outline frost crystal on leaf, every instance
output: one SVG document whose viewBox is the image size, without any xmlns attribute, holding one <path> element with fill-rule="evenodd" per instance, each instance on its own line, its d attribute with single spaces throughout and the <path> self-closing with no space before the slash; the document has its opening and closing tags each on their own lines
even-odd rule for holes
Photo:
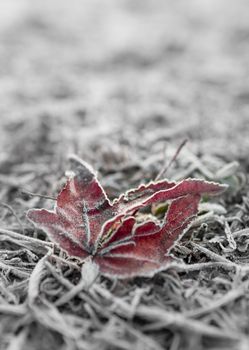
<svg viewBox="0 0 249 350">
<path fill-rule="evenodd" d="M 108 199 L 104 190 L 98 181 L 95 173 L 89 165 L 76 157 L 71 160 L 73 174 L 57 197 L 55 208 L 51 211 L 44 209 L 33 209 L 28 211 L 27 216 L 30 220 L 47 233 L 51 240 L 59 244 L 69 255 L 84 259 L 90 256 L 94 263 L 98 265 L 100 272 L 109 276 L 126 277 L 151 275 L 165 267 L 170 258 L 168 253 L 186 230 L 198 212 L 198 205 L 203 194 L 214 195 L 221 193 L 227 186 L 196 179 L 187 179 L 177 183 L 164 180 L 142 185 L 123 194 L 112 202 Z M 166 201 L 169 205 L 168 209 L 161 220 L 150 214 L 146 215 L 139 212 L 141 208 L 157 203 L 165 203 Z"/>
</svg>

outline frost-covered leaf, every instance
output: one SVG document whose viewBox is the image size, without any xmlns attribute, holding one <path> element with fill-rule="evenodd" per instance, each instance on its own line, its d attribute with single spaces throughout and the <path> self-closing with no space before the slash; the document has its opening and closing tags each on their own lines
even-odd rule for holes
<svg viewBox="0 0 249 350">
<path fill-rule="evenodd" d="M 27 217 L 39 227 L 47 232 L 51 240 L 58 243 L 69 255 L 79 257 L 83 259 L 90 257 L 93 262 L 99 266 L 100 272 L 109 276 L 128 277 L 139 275 L 152 275 L 157 271 L 164 268 L 170 258 L 169 254 L 172 248 L 186 230 L 198 211 L 198 205 L 202 194 L 214 195 L 223 191 L 226 186 L 195 179 L 187 179 L 177 183 L 164 180 L 140 186 L 125 193 L 111 203 L 96 177 L 95 173 L 89 165 L 76 157 L 72 157 L 72 165 L 73 175 L 69 179 L 57 198 L 55 207 L 53 211 L 42 209 L 34 209 L 28 211 Z M 151 214 L 145 215 L 140 213 L 140 209 L 144 207 L 167 202 L 164 218 L 160 220 Z"/>
</svg>

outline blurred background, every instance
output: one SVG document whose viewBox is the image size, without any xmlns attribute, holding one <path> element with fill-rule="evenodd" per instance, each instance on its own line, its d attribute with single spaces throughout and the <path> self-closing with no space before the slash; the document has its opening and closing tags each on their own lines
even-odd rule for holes
<svg viewBox="0 0 249 350">
<path fill-rule="evenodd" d="M 115 155 L 115 149 L 130 144 L 137 150 L 141 144 L 149 151 L 156 142 L 166 141 L 174 145 L 187 136 L 191 141 L 194 152 L 217 154 L 227 160 L 237 158 L 248 168 L 249 126 L 249 2 L 245 0 L 228 1 L 222 0 L 81 0 L 0 0 L 0 103 L 1 147 L 0 160 L 3 166 L 11 162 L 30 160 L 40 162 L 43 155 L 54 155 L 63 157 L 66 153 L 75 152 L 88 159 L 97 162 L 96 152 L 91 155 L 89 151 L 98 150 L 100 159 L 103 153 Z M 128 161 L 133 157 L 128 146 L 123 156 Z"/>
</svg>

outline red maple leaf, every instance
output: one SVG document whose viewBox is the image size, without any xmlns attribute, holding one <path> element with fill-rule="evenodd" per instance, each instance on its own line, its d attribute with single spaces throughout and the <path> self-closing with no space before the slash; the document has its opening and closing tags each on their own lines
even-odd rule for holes
<svg viewBox="0 0 249 350">
<path fill-rule="evenodd" d="M 170 258 L 169 253 L 174 245 L 181 237 L 197 214 L 199 202 L 202 194 L 214 195 L 223 191 L 227 186 L 196 179 L 187 179 L 177 183 L 164 180 L 142 185 L 123 194 L 112 202 L 108 199 L 104 190 L 98 181 L 95 173 L 89 165 L 74 156 L 72 162 L 73 176 L 69 179 L 57 198 L 55 207 L 53 211 L 42 209 L 33 209 L 28 211 L 27 216 L 30 220 L 47 233 L 52 241 L 57 242 L 69 255 L 83 259 L 90 257 L 99 267 L 101 273 L 111 276 L 126 277 L 141 275 L 151 275 L 165 267 Z M 141 214 L 140 209 L 155 203 L 168 202 L 169 206 L 163 218 L 159 220 L 154 216 Z"/>
</svg>

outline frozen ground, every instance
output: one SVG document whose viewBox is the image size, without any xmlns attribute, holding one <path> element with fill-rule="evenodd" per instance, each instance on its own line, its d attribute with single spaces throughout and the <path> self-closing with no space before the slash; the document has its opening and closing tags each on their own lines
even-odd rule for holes
<svg viewBox="0 0 249 350">
<path fill-rule="evenodd" d="M 247 0 L 179 0 L 175 1 L 155 0 L 33 0 L 2 0 L 0 7 L 0 194 L 1 213 L 0 258 L 1 277 L 0 284 L 0 349 L 14 350 L 143 349 L 205 349 L 247 350 L 249 346 L 248 249 L 249 200 L 247 182 L 249 162 L 249 4 Z M 220 206 L 211 206 L 203 225 L 197 222 L 177 248 L 175 254 L 182 257 L 187 264 L 202 263 L 201 267 L 190 267 L 186 270 L 169 269 L 150 280 L 144 279 L 113 283 L 103 278 L 87 293 L 70 294 L 66 300 L 60 299 L 79 282 L 80 273 L 72 267 L 57 265 L 53 258 L 40 265 L 41 270 L 32 275 L 33 269 L 45 254 L 44 233 L 35 230 L 25 219 L 25 211 L 32 207 L 51 207 L 53 203 L 40 197 L 28 195 L 25 191 L 55 196 L 63 181 L 64 172 L 68 168 L 67 155 L 74 152 L 98 169 L 103 183 L 112 197 L 134 185 L 155 177 L 162 167 L 165 159 L 169 161 L 182 140 L 187 137 L 189 142 L 167 175 L 173 180 L 189 176 L 199 176 L 231 183 L 230 191 L 215 200 Z M 40 238 L 43 242 L 28 240 L 25 236 Z"/>
</svg>

